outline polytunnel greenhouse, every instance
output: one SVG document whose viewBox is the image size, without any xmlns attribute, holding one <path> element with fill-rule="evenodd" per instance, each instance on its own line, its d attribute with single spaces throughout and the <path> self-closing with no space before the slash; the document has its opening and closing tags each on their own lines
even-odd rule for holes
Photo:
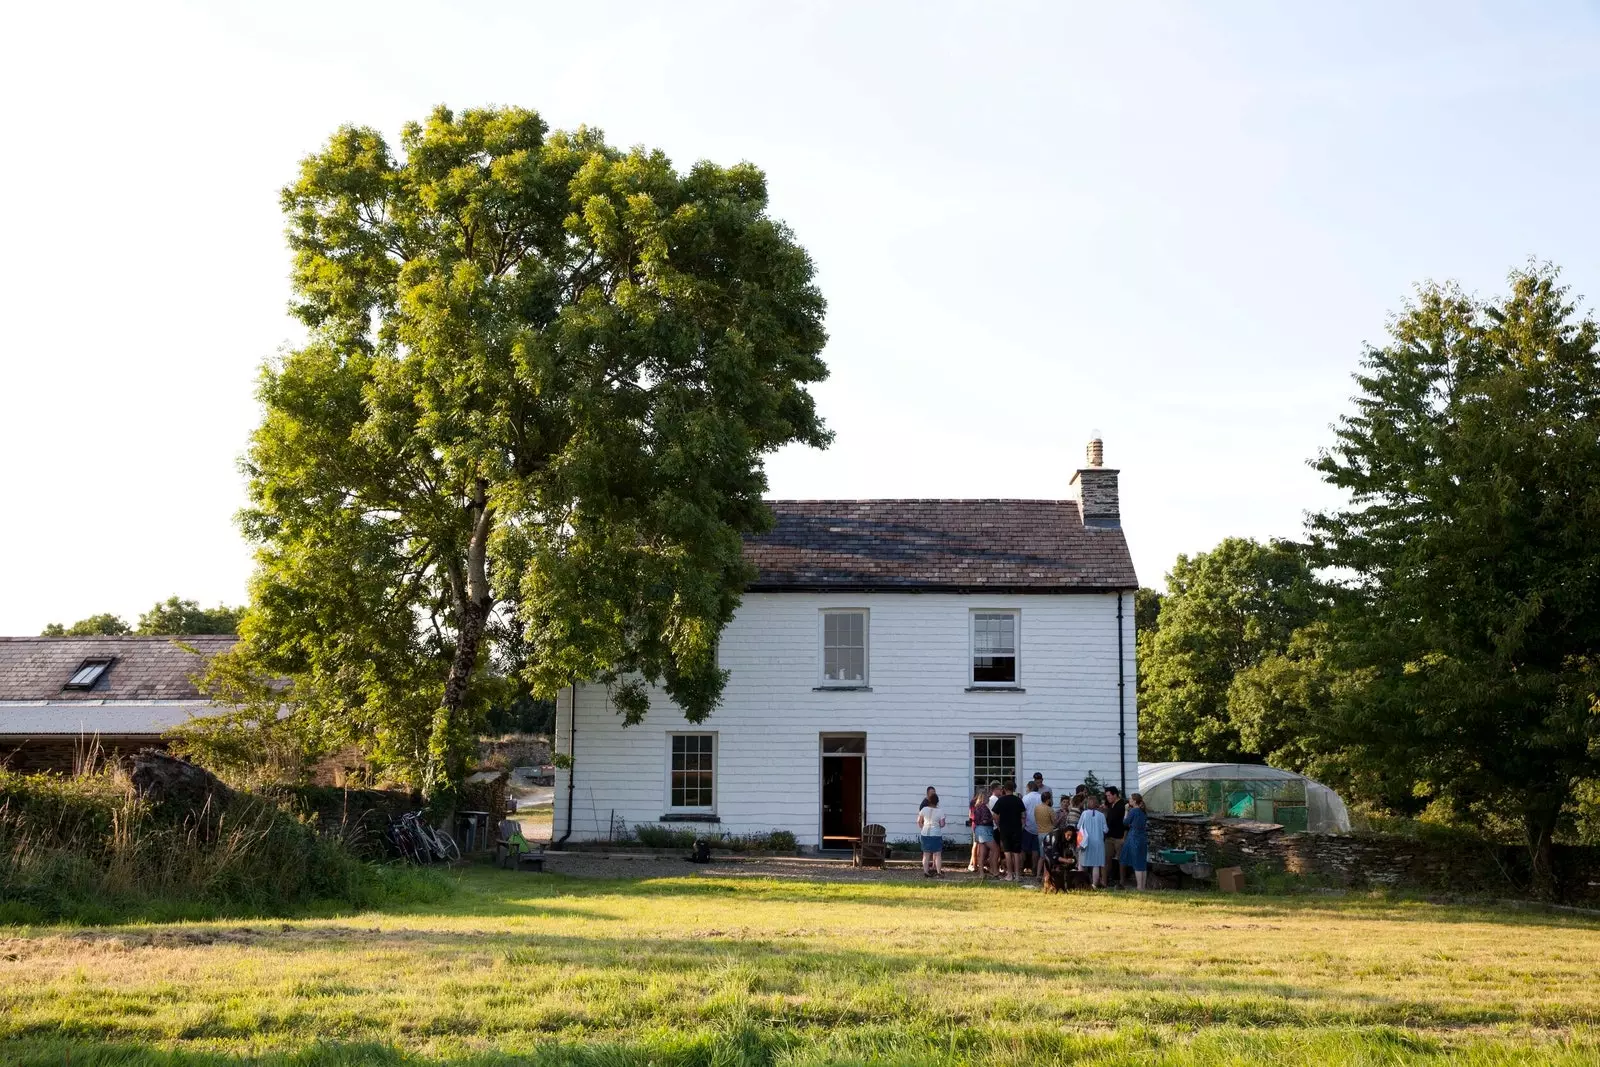
<svg viewBox="0 0 1600 1067">
<path fill-rule="evenodd" d="M 1162 762 L 1139 764 L 1140 789 L 1150 814 L 1203 814 L 1218 818 L 1243 818 L 1282 825 L 1286 832 L 1344 833 L 1351 828 L 1345 803 L 1333 789 L 1300 774 L 1267 766 L 1226 763 Z"/>
</svg>

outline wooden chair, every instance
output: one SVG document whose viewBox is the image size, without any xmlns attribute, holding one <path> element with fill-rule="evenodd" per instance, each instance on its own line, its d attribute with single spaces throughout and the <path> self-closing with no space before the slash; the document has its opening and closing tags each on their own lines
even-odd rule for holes
<svg viewBox="0 0 1600 1067">
<path fill-rule="evenodd" d="M 507 869 L 529 869 L 542 873 L 544 860 L 544 847 L 530 845 L 522 835 L 520 822 L 504 818 L 498 825 L 498 838 L 496 842 L 496 864 Z"/>
<path fill-rule="evenodd" d="M 853 865 L 857 867 L 884 867 L 887 852 L 886 837 L 886 828 L 878 824 L 869 824 L 863 827 L 862 838 L 853 844 L 852 855 Z"/>
</svg>

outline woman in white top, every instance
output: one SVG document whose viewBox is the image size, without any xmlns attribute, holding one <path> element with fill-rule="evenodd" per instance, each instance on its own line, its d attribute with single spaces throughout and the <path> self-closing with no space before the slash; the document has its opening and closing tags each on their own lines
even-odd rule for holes
<svg viewBox="0 0 1600 1067">
<path fill-rule="evenodd" d="M 1105 816 L 1099 809 L 1099 800 L 1091 794 L 1086 800 L 1078 821 L 1078 865 L 1080 869 L 1087 869 L 1090 875 L 1090 888 L 1105 887 L 1104 872 L 1106 860 L 1106 840 L 1107 822 Z"/>
<path fill-rule="evenodd" d="M 921 840 L 923 869 L 925 877 L 942 877 L 943 830 L 946 825 L 946 819 L 939 809 L 939 800 L 937 794 L 931 790 L 918 814 L 918 827 Z"/>
</svg>

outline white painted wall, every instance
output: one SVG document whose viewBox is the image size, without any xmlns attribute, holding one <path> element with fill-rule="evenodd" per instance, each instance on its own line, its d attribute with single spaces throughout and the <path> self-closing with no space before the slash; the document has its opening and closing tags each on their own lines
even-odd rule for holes
<svg viewBox="0 0 1600 1067">
<path fill-rule="evenodd" d="M 577 686 L 576 745 L 572 743 L 572 689 L 558 699 L 556 751 L 574 756 L 572 840 L 605 838 L 613 810 L 629 825 L 657 822 L 667 809 L 668 734 L 685 730 L 717 733 L 716 829 L 737 834 L 788 828 L 804 846 L 815 847 L 820 833 L 820 734 L 834 732 L 866 732 L 867 820 L 887 826 L 891 839 L 914 835 L 916 804 L 929 784 L 936 786 L 952 822 L 949 836 L 964 837 L 972 735 L 1016 734 L 1022 779 L 1040 770 L 1053 788 L 1076 784 L 1091 769 L 1105 785 L 1118 781 L 1117 595 L 1095 593 L 1014 595 L 748 593 L 720 643 L 721 664 L 731 672 L 722 704 L 698 727 L 660 693 L 642 725 L 624 728 L 601 686 Z M 1020 611 L 1020 692 L 968 692 L 970 611 L 999 609 Z M 870 613 L 868 691 L 817 691 L 821 675 L 818 613 L 825 608 L 866 608 Z M 1127 785 L 1137 788 L 1137 757 L 1133 594 L 1123 593 L 1124 709 Z M 568 827 L 568 773 L 557 772 L 555 837 Z"/>
</svg>

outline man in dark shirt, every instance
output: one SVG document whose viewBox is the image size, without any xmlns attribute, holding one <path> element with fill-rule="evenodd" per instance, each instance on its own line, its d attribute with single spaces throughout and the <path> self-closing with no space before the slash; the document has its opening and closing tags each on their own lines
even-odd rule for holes
<svg viewBox="0 0 1600 1067">
<path fill-rule="evenodd" d="M 995 835 L 1004 857 L 1006 880 L 1017 881 L 1020 877 L 1022 838 L 1026 808 L 1022 800 L 1015 795 L 1015 781 L 1008 780 L 1001 786 L 1001 795 L 994 805 Z"/>
<path fill-rule="evenodd" d="M 1106 885 L 1121 887 L 1123 878 L 1119 857 L 1121 847 L 1126 834 L 1125 824 L 1127 803 L 1116 786 L 1108 786 L 1105 791 L 1106 804 L 1104 812 L 1107 824 L 1106 839 L 1106 856 L 1107 860 Z"/>
</svg>

